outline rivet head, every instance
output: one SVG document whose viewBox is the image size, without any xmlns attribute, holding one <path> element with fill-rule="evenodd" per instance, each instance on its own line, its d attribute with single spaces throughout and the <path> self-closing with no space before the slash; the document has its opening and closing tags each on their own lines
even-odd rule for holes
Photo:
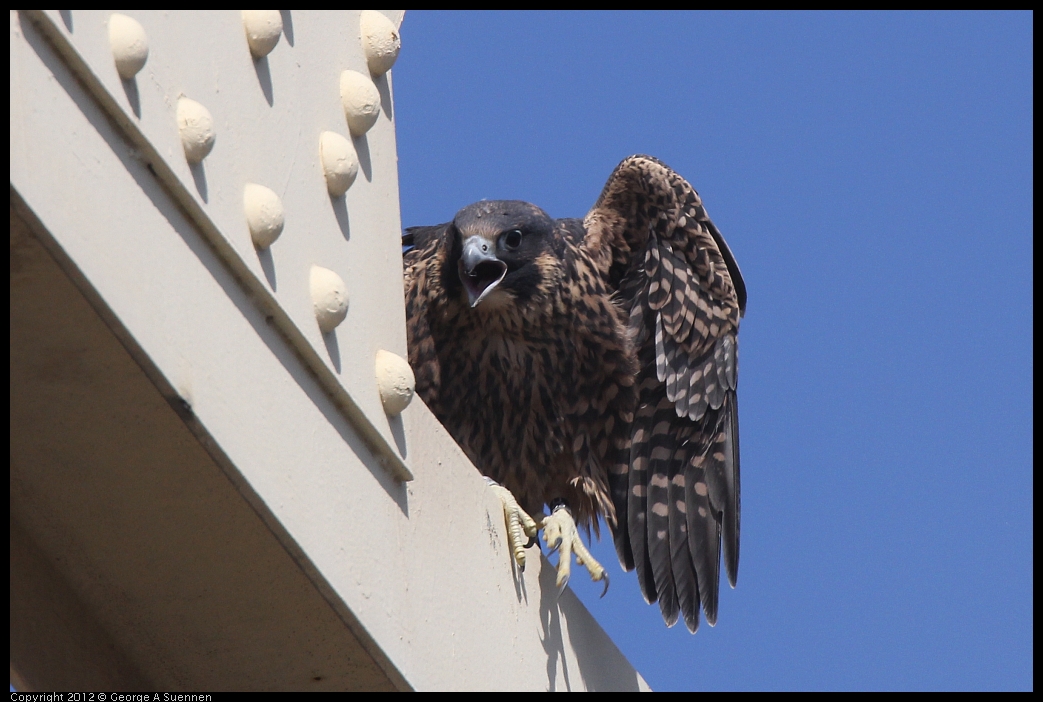
<svg viewBox="0 0 1043 702">
<path fill-rule="evenodd" d="M 316 317 L 320 328 L 323 333 L 328 333 L 332 331 L 345 319 L 348 309 L 348 297 L 345 283 L 341 277 L 331 270 L 319 266 L 313 265 L 310 274 L 310 291 Z"/>
<path fill-rule="evenodd" d="M 401 41 L 399 33 L 394 24 L 383 14 L 374 10 L 362 10 L 360 17 L 360 29 L 362 45 L 370 72 L 376 76 L 383 75 L 392 67 L 396 60 L 401 47 Z"/>
<path fill-rule="evenodd" d="M 320 157 L 329 193 L 334 197 L 339 197 L 345 193 L 354 181 L 357 175 L 359 163 L 354 147 L 350 141 L 343 136 L 334 132 L 322 132 L 320 139 Z"/>
<path fill-rule="evenodd" d="M 279 42 L 283 28 L 281 15 L 278 10 L 242 10 L 242 18 L 250 50 L 254 57 L 261 58 L 268 55 Z"/>
<path fill-rule="evenodd" d="M 144 66 L 147 60 L 149 52 L 147 36 L 141 24 L 126 15 L 115 13 L 109 17 L 108 24 L 110 45 L 114 58 L 117 71 L 121 77 L 126 80 L 132 79 Z"/>
<path fill-rule="evenodd" d="M 340 91 L 342 103 L 348 125 L 351 132 L 356 137 L 364 134 L 375 124 L 380 112 L 381 104 L 379 91 L 371 79 L 356 71 L 347 70 L 342 72 L 340 79 Z"/>
<path fill-rule="evenodd" d="M 277 239 L 282 232 L 285 220 L 283 206 L 279 197 L 272 190 L 257 184 L 249 183 L 244 186 L 244 212 L 251 235 L 252 240 L 257 249 L 266 249 Z"/>
<path fill-rule="evenodd" d="M 198 102 L 187 98 L 180 98 L 177 107 L 177 123 L 182 143 L 187 160 L 192 163 L 201 162 L 212 150 L 216 138 L 213 119 L 208 110 Z"/>
<path fill-rule="evenodd" d="M 405 360 L 396 354 L 379 349 L 376 355 L 376 375 L 378 390 L 385 412 L 390 416 L 397 416 L 409 405 L 414 395 L 415 387 L 415 377 L 411 368 Z"/>
</svg>

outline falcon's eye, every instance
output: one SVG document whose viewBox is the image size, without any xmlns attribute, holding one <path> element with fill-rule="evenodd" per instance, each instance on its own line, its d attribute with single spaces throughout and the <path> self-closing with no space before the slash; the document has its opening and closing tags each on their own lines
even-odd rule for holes
<svg viewBox="0 0 1043 702">
<path fill-rule="evenodd" d="M 517 249 L 521 242 L 522 238 L 522 232 L 519 230 L 511 230 L 505 234 L 503 240 L 506 247 L 512 250 Z"/>
</svg>

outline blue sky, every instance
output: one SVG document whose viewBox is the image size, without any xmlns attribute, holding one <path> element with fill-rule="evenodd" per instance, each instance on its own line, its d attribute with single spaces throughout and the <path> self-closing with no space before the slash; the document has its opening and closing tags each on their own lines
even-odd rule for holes
<svg viewBox="0 0 1043 702">
<path fill-rule="evenodd" d="M 742 470 L 742 543 L 738 589 L 723 591 L 718 625 L 691 635 L 681 626 L 667 630 L 656 607 L 643 603 L 633 574 L 621 574 L 607 539 L 595 552 L 615 575 L 608 597 L 576 576 L 572 587 L 654 689 L 1026 689 L 1032 688 L 1032 68 L 1031 14 L 489 14 L 408 12 L 402 28 L 403 50 L 393 72 L 404 226 L 446 222 L 461 206 L 483 198 L 528 199 L 558 217 L 581 217 L 591 207 L 613 166 L 632 152 L 656 155 L 691 181 L 738 259 L 750 294 L 739 337 Z"/>
</svg>

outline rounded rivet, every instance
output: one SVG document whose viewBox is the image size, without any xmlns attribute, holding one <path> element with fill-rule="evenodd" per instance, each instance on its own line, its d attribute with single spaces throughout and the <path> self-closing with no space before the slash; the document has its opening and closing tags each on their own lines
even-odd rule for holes
<svg viewBox="0 0 1043 702">
<path fill-rule="evenodd" d="M 182 98 L 178 100 L 177 111 L 177 122 L 182 143 L 187 160 L 192 163 L 197 163 L 203 160 L 212 150 L 216 137 L 212 115 L 204 106 L 193 100 L 186 98 Z"/>
<path fill-rule="evenodd" d="M 401 41 L 399 33 L 394 24 L 383 14 L 374 10 L 362 10 L 360 17 L 360 28 L 362 45 L 370 72 L 376 76 L 383 75 L 392 67 L 396 60 L 401 47 Z"/>
<path fill-rule="evenodd" d="M 329 193 L 336 198 L 344 194 L 354 181 L 357 175 L 359 163 L 354 147 L 350 141 L 341 135 L 334 132 L 322 132 L 320 139 L 320 157 Z"/>
<path fill-rule="evenodd" d="M 415 384 L 415 377 L 411 368 L 405 360 L 396 354 L 382 350 L 378 350 L 376 356 L 376 376 L 379 394 L 385 411 L 389 416 L 395 416 L 401 413 L 409 404 L 414 396 Z"/>
<path fill-rule="evenodd" d="M 381 106 L 379 91 L 371 79 L 356 71 L 344 70 L 340 78 L 340 92 L 346 119 L 352 135 L 360 136 L 366 133 L 375 123 L 379 115 Z"/>
<path fill-rule="evenodd" d="M 242 10 L 242 17 L 248 43 L 252 54 L 258 59 L 268 55 L 278 43 L 283 29 L 281 14 L 278 10 Z"/>
<path fill-rule="evenodd" d="M 132 18 L 122 14 L 114 13 L 109 18 L 108 24 L 110 45 L 114 57 L 116 68 L 121 78 L 128 80 L 133 78 L 143 67 L 147 60 L 149 52 L 147 36 L 141 24 Z"/>
<path fill-rule="evenodd" d="M 310 290 L 316 316 L 319 326 L 323 333 L 327 333 L 333 330 L 345 319 L 348 309 L 348 297 L 343 279 L 333 271 L 313 264 L 310 275 Z"/>
<path fill-rule="evenodd" d="M 257 184 L 249 183 L 244 186 L 244 211 L 254 245 L 259 249 L 268 248 L 280 235 L 284 227 L 284 210 L 280 199 L 272 190 Z"/>
</svg>

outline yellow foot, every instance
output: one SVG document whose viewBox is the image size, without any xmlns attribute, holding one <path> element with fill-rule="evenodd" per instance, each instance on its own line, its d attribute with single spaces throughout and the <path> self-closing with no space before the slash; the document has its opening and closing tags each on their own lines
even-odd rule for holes
<svg viewBox="0 0 1043 702">
<path fill-rule="evenodd" d="M 488 478 L 485 478 L 490 488 L 498 497 L 502 503 L 507 529 L 508 541 L 514 558 L 518 565 L 520 570 L 524 571 L 526 558 L 525 548 L 534 544 L 538 533 L 538 527 L 536 523 L 519 505 L 511 492 L 507 489 Z"/>
<path fill-rule="evenodd" d="M 575 553 L 577 565 L 585 565 L 593 581 L 604 581 L 603 597 L 608 590 L 609 580 L 604 568 L 592 556 L 581 540 L 570 511 L 563 505 L 557 505 L 550 516 L 544 517 L 541 526 L 544 530 L 544 538 L 551 551 L 559 550 L 559 562 L 557 567 L 556 584 L 560 595 L 569 581 L 571 570 L 571 555 Z"/>
</svg>

